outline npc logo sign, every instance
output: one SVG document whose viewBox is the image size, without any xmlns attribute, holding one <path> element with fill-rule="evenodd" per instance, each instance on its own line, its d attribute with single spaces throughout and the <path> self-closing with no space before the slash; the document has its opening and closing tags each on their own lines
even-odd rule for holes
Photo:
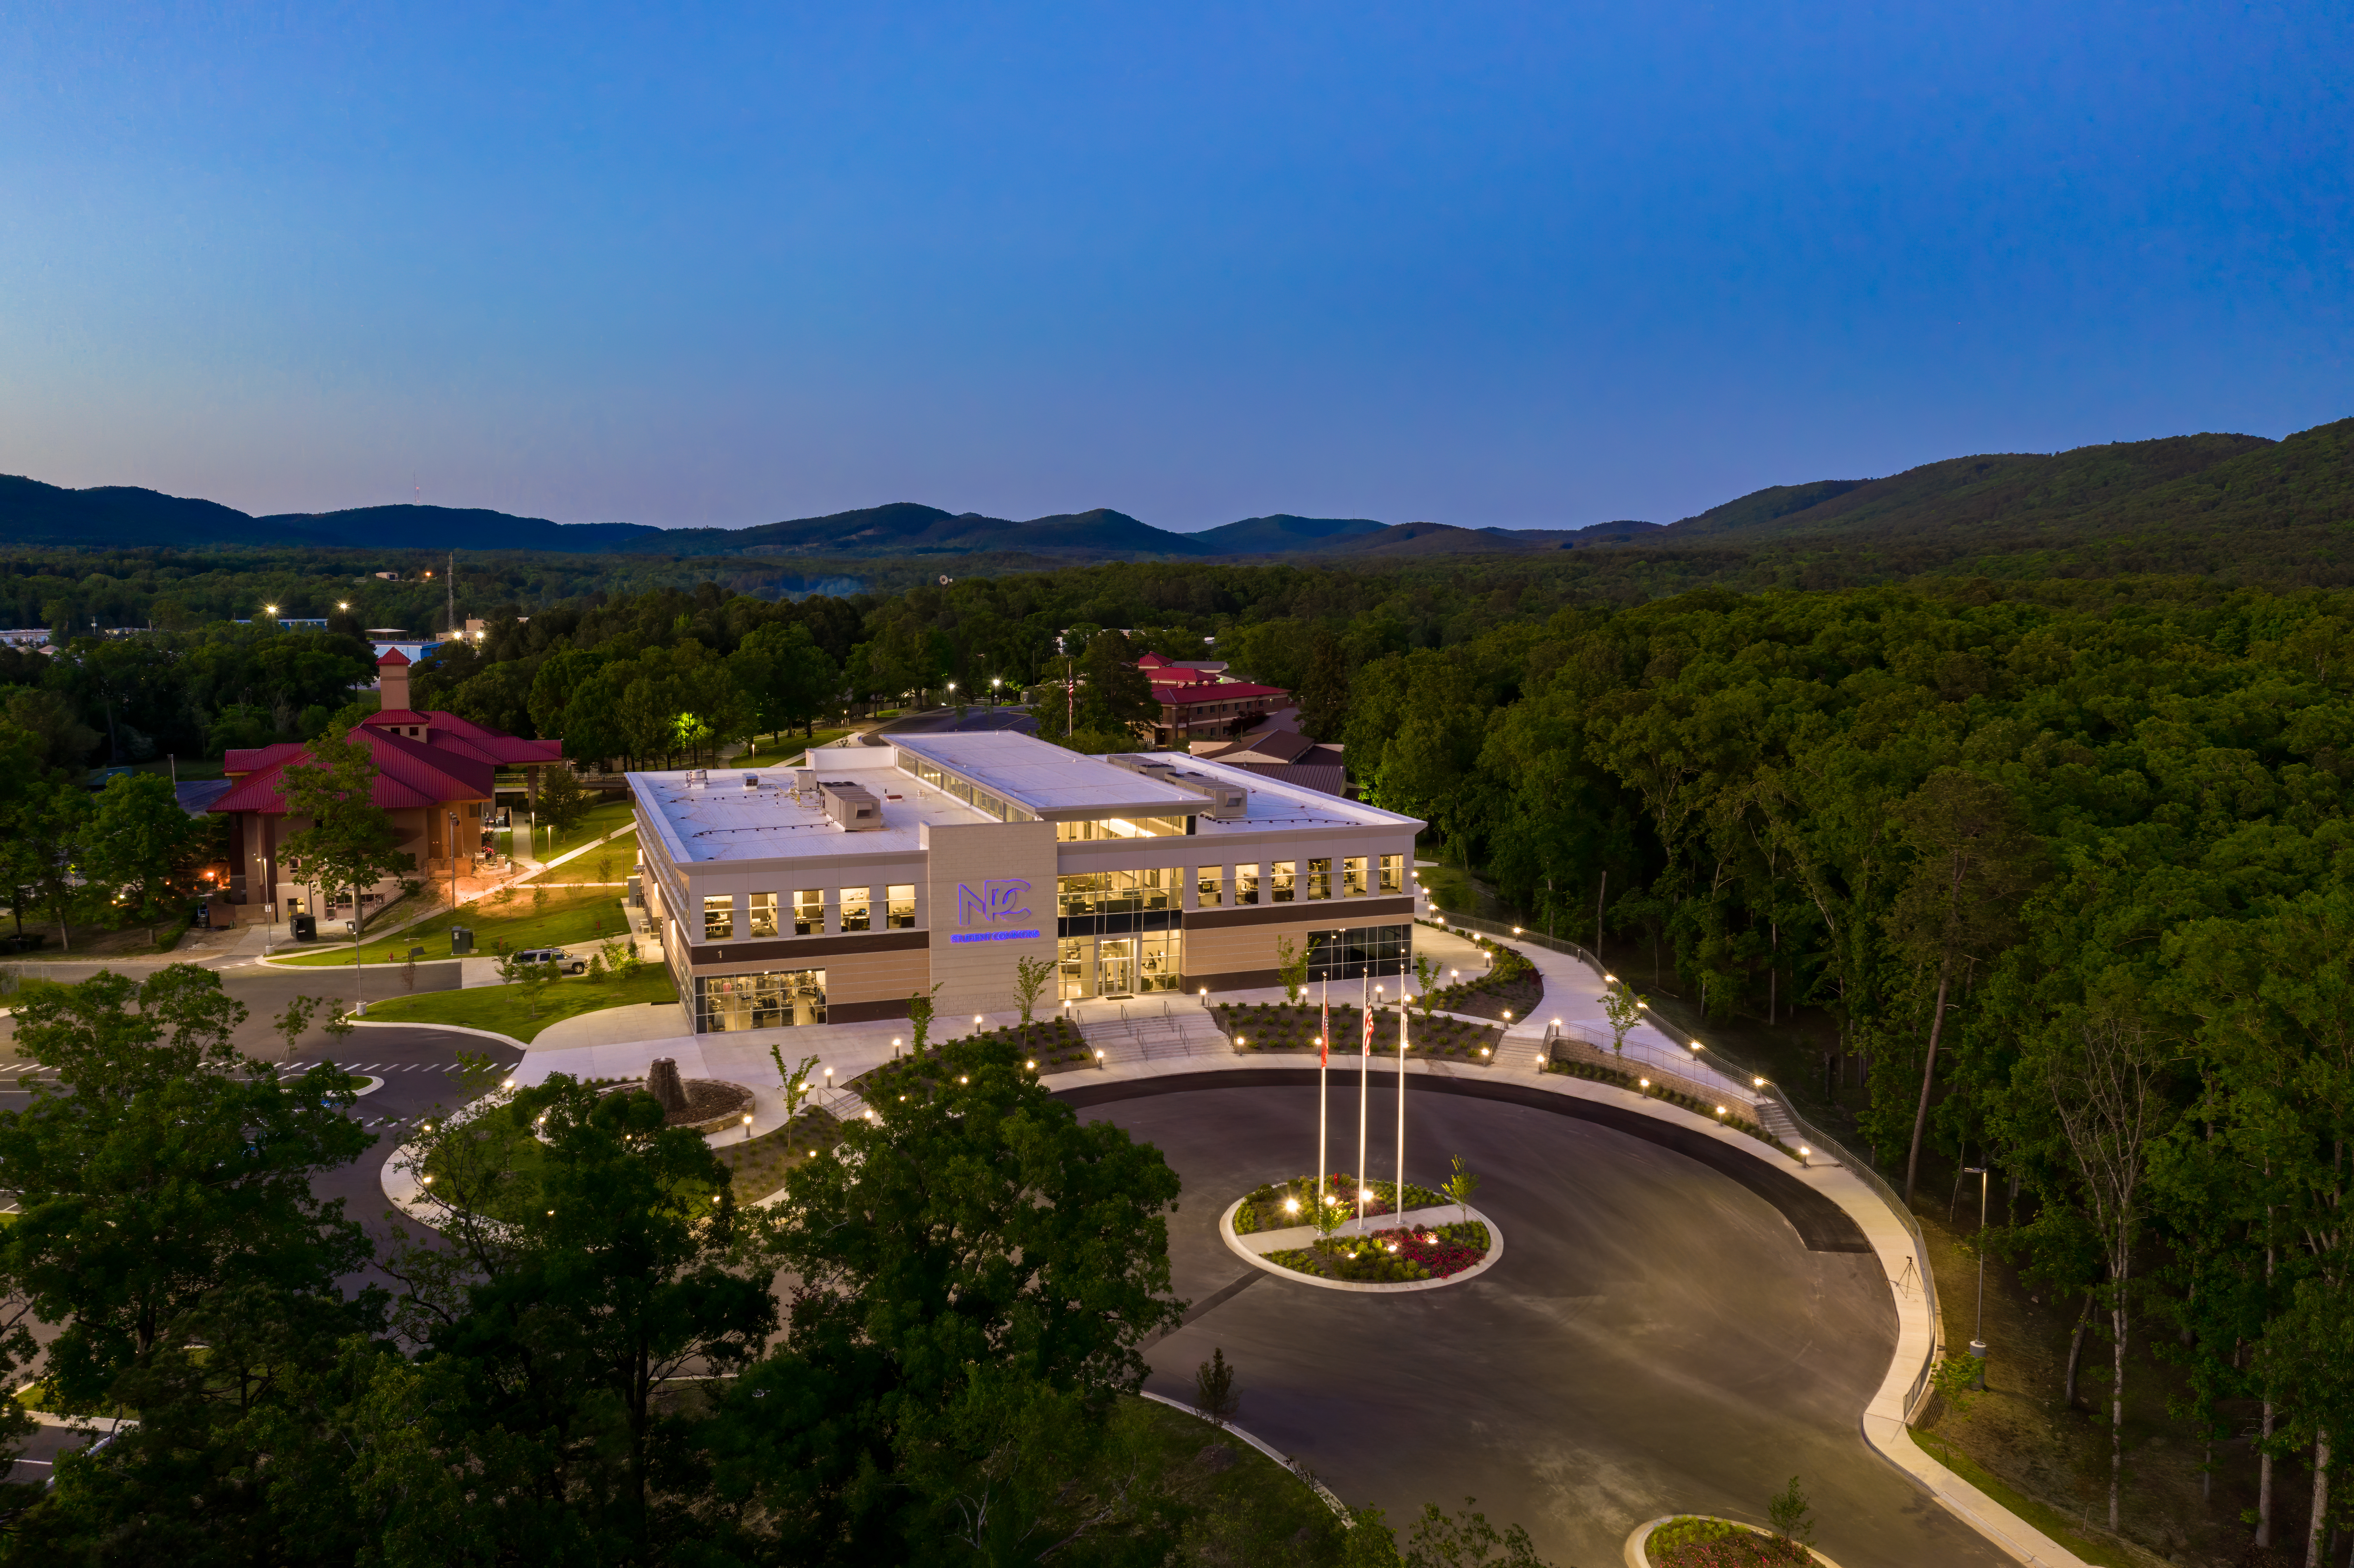
<svg viewBox="0 0 2354 1568">
<path fill-rule="evenodd" d="M 969 927 L 977 922 L 993 927 L 1033 918 L 1033 912 L 1025 901 L 1034 885 L 1024 878 L 986 879 L 977 892 L 970 883 L 958 885 L 958 926 Z M 1034 938 L 1042 934 L 1036 927 L 962 931 L 951 934 L 949 942 L 956 943 Z"/>
</svg>

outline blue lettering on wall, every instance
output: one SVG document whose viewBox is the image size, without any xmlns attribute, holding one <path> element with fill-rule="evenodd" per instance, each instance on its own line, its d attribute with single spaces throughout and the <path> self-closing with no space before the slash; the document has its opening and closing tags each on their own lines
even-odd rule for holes
<svg viewBox="0 0 2354 1568">
<path fill-rule="evenodd" d="M 973 925 L 975 914 L 991 925 L 1011 919 L 1032 917 L 1033 911 L 1022 902 L 1034 885 L 1024 878 L 986 879 L 978 894 L 970 884 L 958 884 L 958 925 Z"/>
<path fill-rule="evenodd" d="M 958 933 L 951 934 L 948 939 L 953 944 L 1035 938 L 1043 934 L 1038 928 Z"/>
</svg>

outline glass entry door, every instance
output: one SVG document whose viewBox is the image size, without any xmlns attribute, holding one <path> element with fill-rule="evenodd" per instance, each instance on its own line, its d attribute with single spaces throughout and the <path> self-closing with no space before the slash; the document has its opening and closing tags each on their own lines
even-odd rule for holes
<svg viewBox="0 0 2354 1568">
<path fill-rule="evenodd" d="M 1099 939 L 1097 946 L 1097 994 L 1104 996 L 1123 996 L 1134 994 L 1136 981 L 1136 942 L 1132 937 Z"/>
</svg>

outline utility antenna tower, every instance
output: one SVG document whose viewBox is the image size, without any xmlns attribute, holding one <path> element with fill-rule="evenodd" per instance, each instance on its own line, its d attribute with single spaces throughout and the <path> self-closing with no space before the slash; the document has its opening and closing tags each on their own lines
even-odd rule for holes
<svg viewBox="0 0 2354 1568">
<path fill-rule="evenodd" d="M 445 583 L 448 599 L 448 628 L 453 633 L 460 630 L 455 615 L 454 599 L 455 568 L 453 549 L 450 554 Z"/>
</svg>

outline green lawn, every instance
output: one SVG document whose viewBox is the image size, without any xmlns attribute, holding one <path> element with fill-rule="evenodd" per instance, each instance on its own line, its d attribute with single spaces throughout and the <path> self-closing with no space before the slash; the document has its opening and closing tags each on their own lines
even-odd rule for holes
<svg viewBox="0 0 2354 1568">
<path fill-rule="evenodd" d="M 780 760 L 789 759 L 807 748 L 828 745 L 853 732 L 848 729 L 819 729 L 811 736 L 790 733 L 755 737 L 752 744 L 756 749 L 737 759 L 756 768 L 772 766 Z"/>
<path fill-rule="evenodd" d="M 453 916 L 446 911 L 405 930 L 367 940 L 361 960 L 370 965 L 406 961 L 410 947 L 423 947 L 425 960 L 451 958 L 447 932 L 452 925 L 469 926 L 475 933 L 475 953 L 487 956 L 527 948 L 558 946 L 626 933 L 627 925 L 617 893 L 604 888 L 550 888 L 543 906 L 535 906 L 529 883 L 503 904 L 482 899 L 464 906 Z M 353 954 L 347 946 L 285 959 L 289 965 L 313 967 L 353 964 Z"/>
<path fill-rule="evenodd" d="M 598 983 L 582 977 L 568 977 L 545 986 L 535 1009 L 527 1006 L 523 986 L 506 985 L 426 992 L 368 1004 L 370 1021 L 451 1024 L 493 1031 L 527 1043 L 554 1022 L 616 1006 L 675 1001 L 676 992 L 665 965 L 647 964 L 631 980 L 608 979 Z"/>
<path fill-rule="evenodd" d="M 1469 878 L 1460 867 L 1448 864 L 1419 868 L 1420 884 L 1430 892 L 1434 903 L 1445 913 L 1476 915 L 1476 900 Z"/>
<path fill-rule="evenodd" d="M 2103 1568 L 2132 1568 L 2137 1559 L 2115 1541 L 2089 1537 L 2078 1521 L 2007 1485 L 1932 1432 L 1906 1428 L 1919 1447 L 1993 1499 L 2084 1561 Z"/>
</svg>

